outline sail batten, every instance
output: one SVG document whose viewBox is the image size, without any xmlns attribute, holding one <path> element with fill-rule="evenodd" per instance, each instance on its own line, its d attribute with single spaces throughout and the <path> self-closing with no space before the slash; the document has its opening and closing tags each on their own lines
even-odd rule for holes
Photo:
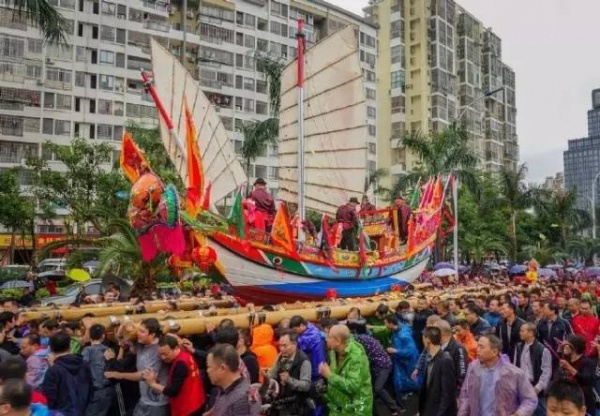
<svg viewBox="0 0 600 416">
<path fill-rule="evenodd" d="M 211 200 L 217 203 L 239 187 L 247 182 L 247 177 L 235 153 L 231 142 L 220 118 L 198 83 L 181 64 L 180 62 L 157 42 L 152 38 L 152 66 L 155 88 L 165 107 L 169 112 L 174 124 L 176 133 L 180 137 L 186 137 L 186 126 L 183 115 L 183 106 L 184 94 L 188 101 L 197 130 L 196 137 L 205 170 L 206 182 L 212 184 Z M 160 123 L 161 134 L 164 147 L 183 181 L 187 179 L 187 165 L 179 147 L 161 118 Z"/>
<path fill-rule="evenodd" d="M 331 214 L 352 196 L 357 197 L 363 192 L 368 167 L 367 160 L 367 110 L 362 71 L 360 64 L 357 34 L 354 28 L 350 26 L 323 40 L 305 53 L 304 112 L 305 182 L 304 186 L 306 209 Z M 281 97 L 279 147 L 279 198 L 295 205 L 298 201 L 298 93 L 296 87 L 296 65 L 293 61 L 283 71 L 281 77 Z"/>
</svg>

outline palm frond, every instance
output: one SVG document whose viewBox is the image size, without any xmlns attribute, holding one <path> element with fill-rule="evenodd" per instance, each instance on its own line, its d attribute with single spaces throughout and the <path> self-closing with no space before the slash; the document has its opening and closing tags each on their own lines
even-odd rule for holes
<svg viewBox="0 0 600 416">
<path fill-rule="evenodd" d="M 50 44 L 58 44 L 67 45 L 67 39 L 68 22 L 48 0 L 15 0 L 15 11 L 18 16 L 23 17 L 33 24 L 37 25 L 43 36 L 45 41 Z M 8 12 L 7 9 L 3 9 L 3 13 Z"/>
</svg>

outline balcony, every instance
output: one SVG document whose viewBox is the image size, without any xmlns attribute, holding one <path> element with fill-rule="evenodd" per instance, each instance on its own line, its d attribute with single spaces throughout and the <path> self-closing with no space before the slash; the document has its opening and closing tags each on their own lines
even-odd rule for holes
<svg viewBox="0 0 600 416">
<path fill-rule="evenodd" d="M 142 4 L 144 8 L 153 10 L 158 12 L 167 14 L 169 11 L 169 3 L 167 2 L 162 1 L 142 0 Z"/>
<path fill-rule="evenodd" d="M 144 28 L 147 29 L 168 33 L 170 31 L 171 27 L 168 23 L 164 22 L 150 21 L 145 21 L 143 25 Z"/>
</svg>

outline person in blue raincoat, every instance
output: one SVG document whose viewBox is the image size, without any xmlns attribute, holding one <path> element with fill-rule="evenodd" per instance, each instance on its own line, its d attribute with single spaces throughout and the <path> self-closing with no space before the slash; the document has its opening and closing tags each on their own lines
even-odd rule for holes
<svg viewBox="0 0 600 416">
<path fill-rule="evenodd" d="M 290 329 L 298 334 L 297 347 L 306 354 L 307 354 L 310 360 L 312 368 L 311 379 L 312 382 L 311 391 L 313 391 L 315 385 L 321 378 L 318 370 L 321 363 L 326 363 L 326 347 L 325 342 L 318 328 L 311 323 L 307 322 L 302 316 L 297 315 L 290 318 Z M 315 410 L 311 413 L 314 416 L 319 416 L 323 414 L 324 410 L 324 406 L 317 406 Z"/>
<path fill-rule="evenodd" d="M 417 381 L 415 381 L 410 377 L 418 361 L 419 355 L 416 345 L 412 336 L 412 331 L 410 327 L 401 323 L 396 315 L 391 314 L 385 317 L 385 323 L 387 328 L 391 333 L 391 346 L 387 350 L 391 357 L 394 365 L 393 374 L 394 387 L 397 394 L 402 395 L 409 393 L 418 391 L 419 386 Z"/>
</svg>

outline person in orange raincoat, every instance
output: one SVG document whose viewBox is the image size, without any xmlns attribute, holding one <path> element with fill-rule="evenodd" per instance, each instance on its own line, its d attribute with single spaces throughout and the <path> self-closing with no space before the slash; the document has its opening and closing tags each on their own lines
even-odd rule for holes
<svg viewBox="0 0 600 416">
<path fill-rule="evenodd" d="M 260 369 L 270 369 L 274 364 L 277 358 L 278 352 L 274 345 L 274 331 L 270 324 L 261 324 L 252 329 L 252 344 L 250 349 L 257 356 Z"/>
<path fill-rule="evenodd" d="M 462 319 L 457 321 L 456 325 L 454 325 L 454 331 L 456 340 L 464 346 L 467 351 L 468 356 L 471 361 L 477 359 L 477 343 L 473 334 L 471 333 L 469 324 L 466 320 Z"/>
</svg>

